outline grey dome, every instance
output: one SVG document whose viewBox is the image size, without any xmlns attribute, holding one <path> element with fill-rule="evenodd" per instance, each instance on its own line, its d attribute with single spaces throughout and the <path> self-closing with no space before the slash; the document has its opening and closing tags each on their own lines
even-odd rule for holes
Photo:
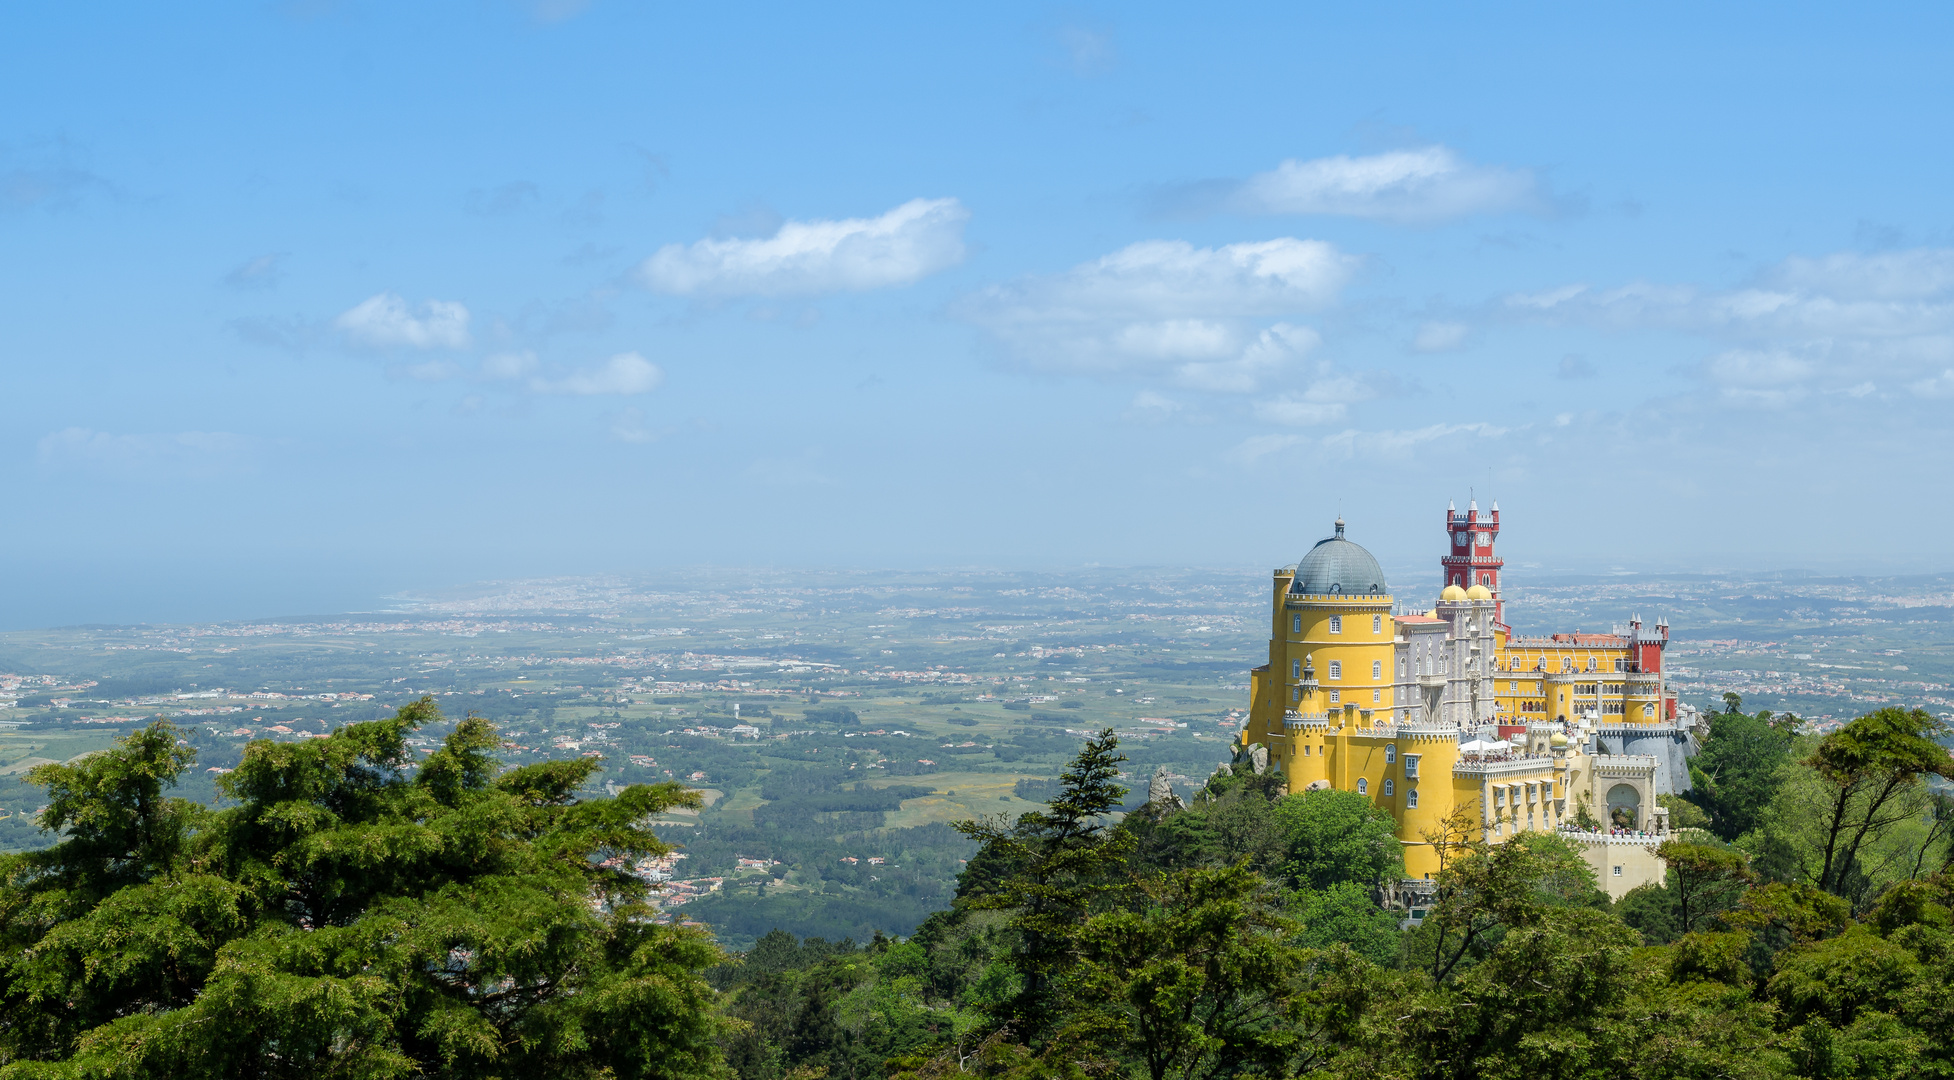
<svg viewBox="0 0 1954 1080">
<path fill-rule="evenodd" d="M 1370 595 L 1388 594 L 1389 590 L 1378 562 L 1365 548 L 1344 538 L 1344 523 L 1340 518 L 1336 523 L 1336 535 L 1318 542 L 1298 565 L 1289 591 L 1294 594 L 1311 595 L 1339 594 Z"/>
</svg>

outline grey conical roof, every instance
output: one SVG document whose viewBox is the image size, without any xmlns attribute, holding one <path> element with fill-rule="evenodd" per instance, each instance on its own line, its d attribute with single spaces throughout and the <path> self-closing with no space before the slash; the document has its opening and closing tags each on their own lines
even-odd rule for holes
<svg viewBox="0 0 1954 1080">
<path fill-rule="evenodd" d="M 1389 592 L 1382 570 L 1376 559 L 1363 547 L 1344 538 L 1344 523 L 1340 518 L 1336 523 L 1336 534 L 1317 543 L 1298 565 L 1290 590 L 1292 593 L 1314 595 L 1332 594 L 1379 595 Z"/>
</svg>

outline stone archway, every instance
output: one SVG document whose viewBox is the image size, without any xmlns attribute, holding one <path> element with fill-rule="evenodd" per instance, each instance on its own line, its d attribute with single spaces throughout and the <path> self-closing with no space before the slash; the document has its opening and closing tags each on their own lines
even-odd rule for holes
<svg viewBox="0 0 1954 1080">
<path fill-rule="evenodd" d="M 1606 807 L 1609 824 L 1626 829 L 1638 829 L 1642 820 L 1641 794 L 1633 784 L 1619 783 L 1608 789 L 1606 796 Z"/>
</svg>

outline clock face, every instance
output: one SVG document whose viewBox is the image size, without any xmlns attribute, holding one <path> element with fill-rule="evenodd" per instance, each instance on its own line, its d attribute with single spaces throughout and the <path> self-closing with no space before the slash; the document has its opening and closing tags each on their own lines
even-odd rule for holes
<svg viewBox="0 0 1954 1080">
<path fill-rule="evenodd" d="M 1463 547 L 1467 545 L 1469 537 L 1467 533 L 1461 532 L 1454 535 L 1455 546 Z"/>
</svg>

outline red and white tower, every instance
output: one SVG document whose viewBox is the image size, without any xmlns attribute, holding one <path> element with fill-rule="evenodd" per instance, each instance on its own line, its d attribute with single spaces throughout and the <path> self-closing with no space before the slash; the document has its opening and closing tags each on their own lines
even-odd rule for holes
<svg viewBox="0 0 1954 1080">
<path fill-rule="evenodd" d="M 1496 556 L 1494 547 L 1499 529 L 1499 510 L 1495 502 L 1488 516 L 1482 517 L 1474 499 L 1465 513 L 1459 513 L 1454 504 L 1448 503 L 1446 526 L 1448 534 L 1448 551 L 1442 558 L 1442 586 L 1457 585 L 1464 589 L 1483 584 L 1495 598 L 1495 619 L 1504 626 L 1503 603 L 1501 599 L 1500 576 L 1503 560 Z"/>
</svg>

